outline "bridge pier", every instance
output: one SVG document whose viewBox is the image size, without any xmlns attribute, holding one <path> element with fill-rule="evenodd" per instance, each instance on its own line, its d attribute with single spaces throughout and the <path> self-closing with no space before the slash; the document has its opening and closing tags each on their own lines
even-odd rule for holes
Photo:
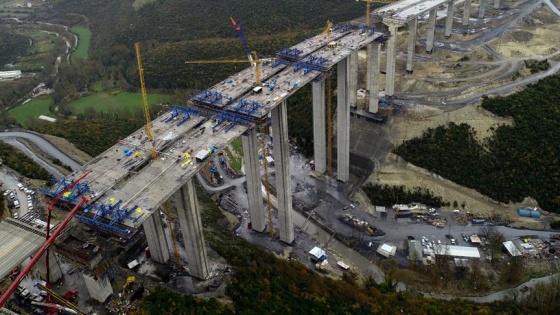
<svg viewBox="0 0 560 315">
<path fill-rule="evenodd" d="M 272 119 L 272 125 L 275 168 L 277 197 L 278 205 L 278 220 L 280 240 L 288 244 L 292 243 L 294 239 L 294 230 L 292 214 L 292 196 L 289 157 L 288 127 L 287 120 L 287 102 L 284 100 L 271 111 Z"/>
<path fill-rule="evenodd" d="M 465 0 L 464 3 L 464 9 L 463 13 L 462 24 L 463 26 L 467 26 L 469 25 L 469 21 L 471 5 L 471 0 Z"/>
<path fill-rule="evenodd" d="M 348 103 L 348 84 L 346 79 L 347 75 L 346 71 L 347 69 L 348 57 L 337 63 L 337 179 L 346 182 L 349 178 L 349 161 L 350 113 L 350 107 Z"/>
<path fill-rule="evenodd" d="M 155 211 L 143 224 L 143 226 L 150 253 L 151 258 L 155 261 L 161 263 L 165 263 L 169 260 L 170 254 L 168 246 L 166 234 L 164 230 L 161 218 L 159 211 Z"/>
<path fill-rule="evenodd" d="M 449 39 L 451 35 L 453 23 L 454 7 L 454 1 L 449 1 L 451 2 L 448 2 L 447 12 L 445 24 L 445 30 L 444 35 L 446 39 Z M 480 1 L 484 1 L 486 0 L 482 0 Z"/>
<path fill-rule="evenodd" d="M 494 7 L 495 9 L 499 9 L 500 8 L 500 4 L 501 4 L 500 0 L 494 0 Z"/>
<path fill-rule="evenodd" d="M 426 51 L 427 53 L 431 54 L 433 50 L 433 45 L 435 33 L 436 16 L 437 14 L 436 8 L 429 10 L 429 15 L 427 28 L 427 32 Z"/>
<path fill-rule="evenodd" d="M 367 72 L 368 77 L 369 99 L 369 111 L 373 113 L 378 113 L 379 95 L 379 75 L 380 53 L 380 49 L 381 45 L 377 42 L 373 42 L 367 45 L 367 54 L 368 58 L 367 63 L 368 67 Z"/>
<path fill-rule="evenodd" d="M 58 258 L 57 256 L 52 249 L 48 251 L 49 257 L 49 282 L 53 283 L 61 279 L 63 275 Z M 40 259 L 36 265 L 39 276 L 45 279 L 46 277 L 46 265 L 45 258 L 46 252 Z"/>
<path fill-rule="evenodd" d="M 389 34 L 389 38 L 387 42 L 386 51 L 387 58 L 386 63 L 386 84 L 385 93 L 387 97 L 392 97 L 394 94 L 394 78 L 395 74 L 396 52 L 396 45 L 397 31 L 398 25 L 394 24 L 389 24 L 388 26 Z"/>
<path fill-rule="evenodd" d="M 356 108 L 357 104 L 357 94 L 358 72 L 358 50 L 355 50 L 350 54 L 348 64 L 348 74 L 347 72 L 348 78 L 348 100 L 349 106 Z"/>
<path fill-rule="evenodd" d="M 174 194 L 174 198 L 176 205 L 187 257 L 190 275 L 200 279 L 206 279 L 209 275 L 205 241 L 203 233 L 199 209 L 195 188 L 191 178 Z"/>
<path fill-rule="evenodd" d="M 258 154 L 259 148 L 257 138 L 257 131 L 255 128 L 251 128 L 242 135 L 242 143 L 244 155 L 244 167 L 247 183 L 247 188 L 249 211 L 251 226 L 254 231 L 263 232 L 266 227 L 266 222 L 262 199 L 261 181 Z M 266 164 L 266 159 L 262 161 Z"/>
<path fill-rule="evenodd" d="M 478 19 L 479 18 L 484 18 L 486 5 L 486 0 L 480 0 L 479 3 Z"/>
<path fill-rule="evenodd" d="M 314 153 L 315 171 L 319 173 L 324 173 L 326 170 L 326 126 L 325 115 L 326 111 L 325 106 L 325 80 L 321 80 L 320 82 L 313 82 L 312 85 L 313 113 L 313 126 L 314 148 Z"/>
<path fill-rule="evenodd" d="M 413 64 L 415 53 L 415 47 L 417 35 L 417 31 L 418 17 L 414 17 L 409 23 L 409 39 L 408 48 L 407 59 L 406 70 L 409 74 L 413 73 Z"/>
<path fill-rule="evenodd" d="M 84 282 L 91 298 L 96 300 L 102 303 L 113 293 L 113 288 L 112 288 L 110 280 L 107 275 L 104 275 L 100 278 L 98 278 L 93 275 L 88 274 L 84 272 L 83 275 Z"/>
</svg>

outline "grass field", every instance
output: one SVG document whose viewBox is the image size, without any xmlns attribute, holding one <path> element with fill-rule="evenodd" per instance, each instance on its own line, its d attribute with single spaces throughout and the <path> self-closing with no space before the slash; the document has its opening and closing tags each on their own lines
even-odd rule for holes
<svg viewBox="0 0 560 315">
<path fill-rule="evenodd" d="M 141 93 L 117 92 L 113 92 L 109 93 L 105 92 L 97 93 L 76 100 L 68 104 L 68 108 L 75 114 L 84 114 L 87 108 L 91 108 L 98 112 L 113 112 L 128 111 L 133 112 L 138 110 L 142 110 L 142 98 Z M 151 94 L 147 96 L 149 104 L 153 104 L 167 102 L 171 99 L 171 95 L 157 94 Z"/>
<path fill-rule="evenodd" d="M 78 45 L 72 55 L 71 57 L 73 61 L 77 58 L 86 59 L 88 58 L 89 47 L 91 38 L 91 32 L 88 28 L 76 26 L 71 28 L 71 31 L 77 34 L 79 38 Z"/>
<path fill-rule="evenodd" d="M 52 98 L 48 96 L 44 96 L 32 100 L 25 104 L 14 108 L 8 111 L 9 116 L 16 117 L 16 120 L 25 127 L 29 119 L 33 118 L 37 119 L 40 115 L 45 115 L 51 117 L 56 117 L 49 111 L 49 107 L 52 103 Z"/>
</svg>

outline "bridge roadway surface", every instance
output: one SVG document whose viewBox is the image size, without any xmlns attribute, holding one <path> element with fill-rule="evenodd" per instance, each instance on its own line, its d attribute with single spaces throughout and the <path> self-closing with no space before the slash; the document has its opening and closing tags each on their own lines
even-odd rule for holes
<svg viewBox="0 0 560 315">
<path fill-rule="evenodd" d="M 448 2 L 451 2 L 451 0 L 404 0 L 380 8 L 378 12 L 384 16 L 383 22 L 394 20 L 397 20 L 401 25 L 426 12 Z"/>
<path fill-rule="evenodd" d="M 0 279 L 2 279 L 10 274 L 15 266 L 19 265 L 37 251 L 41 246 L 45 240 L 44 231 L 39 230 L 26 225 L 23 223 L 13 219 L 9 218 L 8 219 L 0 223 Z"/>
<path fill-rule="evenodd" d="M 245 124 L 233 124 L 228 127 L 226 122 L 217 127 L 214 120 L 199 116 L 192 116 L 183 124 L 178 126 L 179 116 L 168 122 L 171 116 L 170 111 L 152 121 L 152 133 L 154 137 L 159 157 L 152 161 L 150 157 L 150 142 L 146 140 L 146 134 L 142 128 L 113 146 L 73 173 L 67 178 L 78 178 L 87 171 L 92 171 L 85 180 L 94 192 L 92 203 L 87 209 L 88 217 L 92 218 L 95 210 L 94 206 L 100 203 L 107 205 L 121 201 L 120 208 L 135 209 L 122 223 L 130 228 L 137 228 L 156 210 L 191 178 L 195 175 L 206 162 L 212 160 L 212 155 L 200 164 L 196 162 L 194 156 L 211 145 L 216 148 L 215 154 L 220 152 L 234 139 L 241 135 L 254 124 L 251 119 L 262 118 L 267 119 L 269 112 L 289 96 L 306 84 L 324 73 L 317 71 L 311 71 L 305 76 L 301 70 L 296 72 L 291 66 L 285 66 L 277 70 L 264 69 L 268 77 L 274 75 L 278 82 L 286 82 L 286 85 L 277 86 L 274 90 L 252 95 L 253 84 L 237 86 L 234 94 L 227 86 L 229 80 L 237 82 L 242 75 L 253 76 L 251 68 L 233 75 L 213 88 L 224 94 L 229 91 L 229 95 L 242 95 L 240 99 L 266 104 L 265 110 L 256 116 L 248 116 Z M 377 33 L 367 35 L 361 34 L 361 30 L 354 29 L 332 37 L 337 38 L 338 46 L 335 50 L 326 48 L 327 40 L 321 40 L 318 35 L 291 48 L 306 48 L 307 53 L 330 58 L 327 67 L 332 67 L 356 50 L 366 46 L 383 34 Z M 130 171 L 130 165 L 148 164 L 135 171 Z M 125 148 L 133 152 L 132 156 L 124 156 Z M 299 82 L 296 86 L 290 84 L 291 90 L 287 88 L 287 82 Z M 184 151 L 191 152 L 192 157 L 186 159 Z M 189 102 L 191 106 L 200 105 L 193 102 Z M 186 162 L 192 160 L 191 165 Z"/>
</svg>

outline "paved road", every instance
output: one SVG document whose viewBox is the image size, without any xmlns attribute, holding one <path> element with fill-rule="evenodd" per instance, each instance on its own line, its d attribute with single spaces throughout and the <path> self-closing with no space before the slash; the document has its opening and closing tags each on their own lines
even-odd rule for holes
<svg viewBox="0 0 560 315">
<path fill-rule="evenodd" d="M 74 170 L 80 169 L 81 165 L 63 152 L 59 148 L 55 146 L 44 138 L 37 134 L 28 132 L 18 131 L 5 131 L 0 133 L 0 140 L 7 140 L 19 138 L 22 138 L 30 142 L 31 142 L 45 153 L 56 159 L 60 160 L 64 164 L 70 166 Z"/>
</svg>

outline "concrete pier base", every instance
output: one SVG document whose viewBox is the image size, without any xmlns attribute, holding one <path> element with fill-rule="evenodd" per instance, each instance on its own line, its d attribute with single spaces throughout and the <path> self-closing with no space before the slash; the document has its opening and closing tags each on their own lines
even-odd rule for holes
<svg viewBox="0 0 560 315">
<path fill-rule="evenodd" d="M 484 18 L 486 5 L 486 0 L 480 0 L 479 5 L 478 18 Z"/>
<path fill-rule="evenodd" d="M 391 24 L 388 25 L 389 35 L 390 36 L 387 42 L 386 51 L 387 60 L 386 61 L 386 82 L 385 95 L 388 97 L 392 97 L 394 94 L 394 81 L 396 61 L 396 49 L 397 29 L 397 25 Z"/>
<path fill-rule="evenodd" d="M 205 241 L 203 233 L 198 203 L 196 193 L 192 179 L 189 179 L 186 184 L 182 187 L 174 194 L 174 198 L 177 209 L 180 224 L 186 252 L 190 275 L 200 279 L 206 279 L 209 275 Z"/>
<path fill-rule="evenodd" d="M 407 60 L 406 69 L 408 73 L 412 73 L 413 71 L 413 64 L 415 53 L 415 48 L 417 33 L 417 28 L 418 18 L 416 17 L 409 22 L 409 39 L 407 56 Z"/>
<path fill-rule="evenodd" d="M 446 17 L 445 24 L 445 28 L 444 35 L 447 40 L 451 35 L 453 23 L 454 7 L 454 1 L 449 1 L 448 4 Z"/>
<path fill-rule="evenodd" d="M 346 58 L 338 62 L 337 67 L 337 179 L 345 182 L 349 180 L 349 166 L 350 120 L 350 108 L 348 105 L 348 92 L 346 78 L 346 73 L 348 58 Z"/>
<path fill-rule="evenodd" d="M 52 283 L 56 282 L 62 278 L 63 273 L 60 267 L 60 263 L 56 254 L 55 254 L 53 249 L 49 249 L 49 282 Z M 46 253 L 41 257 L 36 265 L 35 265 L 39 274 L 42 279 L 46 279 L 46 266 L 45 257 Z"/>
<path fill-rule="evenodd" d="M 380 73 L 379 69 L 380 65 L 380 51 L 381 45 L 377 42 L 373 42 L 367 45 L 368 64 L 368 68 L 367 72 L 369 93 L 369 111 L 373 113 L 378 113 L 379 97 L 379 77 Z"/>
<path fill-rule="evenodd" d="M 429 13 L 427 29 L 427 33 L 426 50 L 427 53 L 432 53 L 435 34 L 435 33 L 436 16 L 437 12 L 435 8 L 431 10 L 430 9 Z"/>
<path fill-rule="evenodd" d="M 462 24 L 463 26 L 467 26 L 469 25 L 469 21 L 471 6 L 471 0 L 465 0 L 464 3 L 464 9 L 463 13 Z"/>
<path fill-rule="evenodd" d="M 312 85 L 313 113 L 313 128 L 314 150 L 315 171 L 319 173 L 324 173 L 326 170 L 326 125 L 325 116 L 326 112 L 325 103 L 325 80 L 321 80 L 320 82 L 313 82 Z"/>
<path fill-rule="evenodd" d="M 161 263 L 165 263 L 169 260 L 170 254 L 168 246 L 166 234 L 164 230 L 161 217 L 159 211 L 155 211 L 143 224 L 143 226 L 146 237 L 151 258 L 155 261 Z"/>
<path fill-rule="evenodd" d="M 280 104 L 271 111 L 272 119 L 273 145 L 273 150 L 275 162 L 275 167 L 276 185 L 278 205 L 278 223 L 280 240 L 291 245 L 294 239 L 294 228 L 292 214 L 292 196 L 289 157 L 288 127 L 287 120 L 287 104 L 285 99 Z"/>
<path fill-rule="evenodd" d="M 255 128 L 251 128 L 242 135 L 243 156 L 245 175 L 246 175 L 249 213 L 251 226 L 254 231 L 263 232 L 266 227 L 266 219 L 262 199 L 260 169 L 260 164 L 258 159 L 259 149 L 257 138 L 257 131 Z"/>
<path fill-rule="evenodd" d="M 105 276 L 99 279 L 96 278 L 92 275 L 87 274 L 83 272 L 83 278 L 89 294 L 91 298 L 96 300 L 102 303 L 113 293 L 113 290 L 109 278 Z"/>
</svg>

